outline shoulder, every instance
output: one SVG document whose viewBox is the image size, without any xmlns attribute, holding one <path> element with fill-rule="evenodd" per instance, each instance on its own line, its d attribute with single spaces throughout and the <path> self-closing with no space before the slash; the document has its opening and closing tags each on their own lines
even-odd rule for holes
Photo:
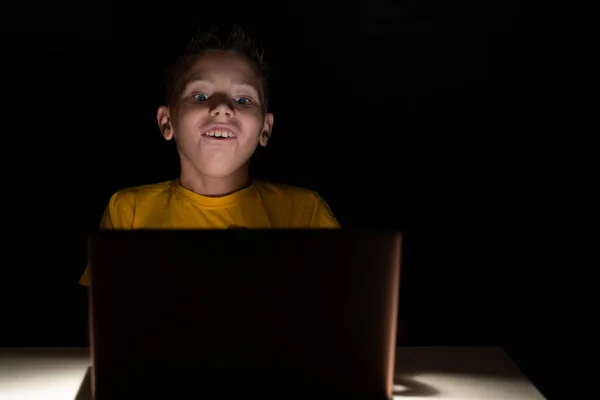
<svg viewBox="0 0 600 400">
<path fill-rule="evenodd" d="M 174 181 L 166 181 L 157 183 L 137 186 L 121 189 L 112 194 L 110 202 L 115 205 L 120 205 L 134 204 L 146 201 L 169 194 L 172 189 Z"/>
<path fill-rule="evenodd" d="M 317 203 L 321 198 L 319 194 L 312 190 L 296 186 L 284 184 L 261 181 L 256 181 L 255 183 L 258 191 L 261 195 L 266 196 L 278 197 L 282 200 L 286 200 Z"/>
<path fill-rule="evenodd" d="M 171 191 L 174 181 L 167 181 L 158 183 L 125 188 L 117 191 L 112 194 L 109 201 L 102 218 L 101 226 L 105 228 L 128 228 L 132 227 L 136 208 L 139 209 L 148 204 L 155 203 L 167 197 Z"/>
<path fill-rule="evenodd" d="M 307 220 L 310 227 L 321 227 L 326 228 L 335 227 L 339 227 L 339 223 L 325 200 L 316 191 L 301 187 L 283 184 L 260 181 L 256 181 L 256 187 L 261 197 L 265 198 L 269 201 L 288 204 L 292 210 L 298 210 L 302 221 Z"/>
</svg>

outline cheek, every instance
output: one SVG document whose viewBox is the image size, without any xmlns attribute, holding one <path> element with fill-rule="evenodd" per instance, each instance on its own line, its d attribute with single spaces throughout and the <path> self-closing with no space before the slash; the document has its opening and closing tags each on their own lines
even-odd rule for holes
<svg viewBox="0 0 600 400">
<path fill-rule="evenodd" d="M 263 118 L 262 114 L 255 112 L 251 113 L 243 114 L 238 116 L 243 123 L 246 127 L 248 131 L 255 135 L 259 132 L 262 132 L 263 124 Z"/>
<path fill-rule="evenodd" d="M 175 134 L 183 135 L 188 136 L 192 136 L 198 133 L 198 127 L 202 122 L 202 117 L 200 112 L 195 112 L 190 110 L 184 113 L 180 113 L 177 119 L 177 123 L 175 127 Z"/>
<path fill-rule="evenodd" d="M 203 113 L 203 110 L 199 107 L 188 107 L 180 113 L 180 120 L 183 121 L 189 122 L 190 121 L 196 121 L 204 114 L 206 114 L 206 112 Z"/>
</svg>

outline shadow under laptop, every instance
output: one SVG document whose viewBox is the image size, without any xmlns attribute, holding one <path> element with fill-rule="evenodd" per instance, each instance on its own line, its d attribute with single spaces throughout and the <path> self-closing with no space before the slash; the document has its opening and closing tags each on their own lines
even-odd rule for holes
<svg viewBox="0 0 600 400">
<path fill-rule="evenodd" d="M 394 397 L 427 397 L 439 395 L 439 391 L 430 386 L 408 377 L 403 376 L 399 377 L 395 378 L 393 394 Z M 91 400 L 91 371 L 89 366 L 75 399 L 76 400 Z M 293 392 L 295 388 L 287 388 L 285 392 Z M 313 392 L 312 398 L 316 397 Z M 243 392 L 243 388 L 238 391 Z M 234 384 L 231 386 L 238 386 Z"/>
<path fill-rule="evenodd" d="M 406 397 L 427 397 L 436 396 L 440 394 L 440 392 L 431 386 L 424 383 L 420 382 L 416 379 L 406 376 L 396 376 L 394 380 L 393 395 L 395 397 L 405 398 Z"/>
<path fill-rule="evenodd" d="M 427 397 L 439 395 L 439 391 L 430 386 L 413 379 L 406 376 L 396 376 L 394 382 L 393 396 L 406 398 L 411 397 Z M 82 383 L 74 400 L 91 400 L 91 370 L 89 366 L 82 382 Z M 294 392 L 294 388 L 287 388 L 286 391 Z M 312 398 L 315 397 L 313 392 Z M 243 388 L 239 391 L 243 392 Z M 238 386 L 234 384 L 231 386 Z"/>
<path fill-rule="evenodd" d="M 138 368 L 134 371 L 122 371 L 120 377 L 97 388 L 95 400 L 112 399 L 157 398 L 182 399 L 238 399 L 242 396 L 250 396 L 267 400 L 284 398 L 288 400 L 313 399 L 386 400 L 385 393 L 380 393 L 378 389 L 359 386 L 334 374 L 310 374 L 303 370 L 286 368 L 278 369 L 266 368 L 262 369 L 214 368 L 199 368 L 193 365 L 185 366 L 180 365 L 169 368 L 162 366 L 148 364 L 143 368 Z M 87 400 L 86 394 L 90 392 L 89 373 L 76 400 Z M 407 393 L 425 393 L 417 383 L 406 381 L 406 386 L 412 390 Z"/>
</svg>

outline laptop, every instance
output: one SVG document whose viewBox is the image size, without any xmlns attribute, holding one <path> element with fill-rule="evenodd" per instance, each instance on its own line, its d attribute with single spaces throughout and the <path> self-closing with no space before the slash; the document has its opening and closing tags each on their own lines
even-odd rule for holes
<svg viewBox="0 0 600 400">
<path fill-rule="evenodd" d="M 392 393 L 400 274 L 401 234 L 397 232 L 362 232 L 347 230 L 170 230 L 98 231 L 89 236 L 91 385 L 92 397 L 97 400 L 142 398 L 189 399 L 238 399 L 246 397 L 266 399 L 392 399 Z"/>
</svg>

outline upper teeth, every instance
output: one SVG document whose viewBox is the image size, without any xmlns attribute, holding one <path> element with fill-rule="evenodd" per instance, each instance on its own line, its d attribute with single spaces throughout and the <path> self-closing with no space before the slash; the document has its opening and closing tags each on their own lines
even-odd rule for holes
<svg viewBox="0 0 600 400">
<path fill-rule="evenodd" d="M 224 130 L 220 130 L 216 129 L 218 130 L 212 130 L 205 133 L 205 135 L 209 136 L 218 137 L 232 137 L 235 135 L 230 131 Z"/>
</svg>

